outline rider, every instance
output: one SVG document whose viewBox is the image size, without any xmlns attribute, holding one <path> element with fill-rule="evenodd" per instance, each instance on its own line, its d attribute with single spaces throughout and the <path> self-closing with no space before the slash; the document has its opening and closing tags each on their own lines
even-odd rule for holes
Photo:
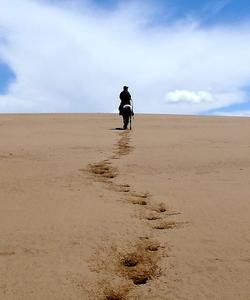
<svg viewBox="0 0 250 300">
<path fill-rule="evenodd" d="M 119 115 L 122 115 L 122 110 L 123 106 L 127 104 L 131 105 L 131 96 L 129 92 L 128 93 L 128 88 L 129 87 L 125 86 L 124 85 L 123 90 L 120 94 L 120 98 L 121 102 L 119 108 Z"/>
</svg>

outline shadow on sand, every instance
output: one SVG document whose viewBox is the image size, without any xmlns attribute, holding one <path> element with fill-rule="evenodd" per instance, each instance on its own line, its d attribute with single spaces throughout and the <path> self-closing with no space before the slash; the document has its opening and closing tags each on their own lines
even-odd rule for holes
<svg viewBox="0 0 250 300">
<path fill-rule="evenodd" d="M 121 127 L 116 127 L 118 128 L 112 128 L 109 130 L 125 130 Z"/>
</svg>

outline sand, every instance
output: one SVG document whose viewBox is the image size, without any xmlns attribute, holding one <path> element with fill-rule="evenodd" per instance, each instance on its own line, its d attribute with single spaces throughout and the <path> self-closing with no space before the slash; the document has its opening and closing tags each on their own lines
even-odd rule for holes
<svg viewBox="0 0 250 300">
<path fill-rule="evenodd" d="M 66 299 L 142 299 L 191 300 L 195 299 L 250 300 L 250 135 L 250 118 L 137 115 L 133 123 L 133 131 L 113 130 L 122 125 L 117 114 L 42 114 L 38 115 L 0 115 L 0 299 Z"/>
</svg>

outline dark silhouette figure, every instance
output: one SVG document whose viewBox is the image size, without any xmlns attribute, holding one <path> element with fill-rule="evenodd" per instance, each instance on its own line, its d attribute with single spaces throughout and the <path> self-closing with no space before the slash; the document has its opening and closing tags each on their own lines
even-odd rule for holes
<svg viewBox="0 0 250 300">
<path fill-rule="evenodd" d="M 123 90 L 120 94 L 120 98 L 121 102 L 119 108 L 119 115 L 122 115 L 124 124 L 123 129 L 127 129 L 127 127 L 130 121 L 130 130 L 131 128 L 131 119 L 133 115 L 134 115 L 133 110 L 131 103 L 132 100 L 131 97 L 130 93 L 128 91 L 128 87 L 124 85 Z"/>
<path fill-rule="evenodd" d="M 129 87 L 125 86 L 124 85 L 123 90 L 120 94 L 120 98 L 121 102 L 119 108 L 119 115 L 122 115 L 122 110 L 124 105 L 129 104 L 127 105 L 131 105 L 131 96 L 129 92 L 128 93 L 128 88 Z"/>
</svg>

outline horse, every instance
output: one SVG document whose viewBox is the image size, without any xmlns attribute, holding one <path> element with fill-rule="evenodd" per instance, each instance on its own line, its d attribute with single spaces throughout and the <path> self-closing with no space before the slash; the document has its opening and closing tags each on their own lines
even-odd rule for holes
<svg viewBox="0 0 250 300">
<path fill-rule="evenodd" d="M 133 114 L 134 116 L 133 109 L 132 105 L 128 104 L 127 104 L 122 107 L 122 112 L 121 112 L 123 117 L 123 121 L 124 125 L 123 124 L 123 129 L 126 130 L 128 126 L 129 123 L 130 125 L 130 130 L 132 129 L 131 125 L 131 121 Z"/>
</svg>

